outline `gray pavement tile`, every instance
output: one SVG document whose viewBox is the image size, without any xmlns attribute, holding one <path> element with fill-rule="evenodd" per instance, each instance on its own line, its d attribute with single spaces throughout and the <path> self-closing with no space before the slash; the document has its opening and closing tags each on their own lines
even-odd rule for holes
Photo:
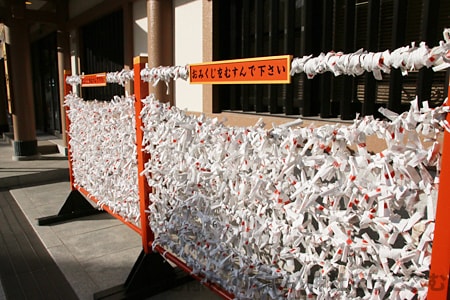
<svg viewBox="0 0 450 300">
<path fill-rule="evenodd" d="M 140 246 L 129 249 L 126 250 L 113 253 L 97 258 L 82 262 L 81 264 L 99 288 L 99 291 L 107 289 L 124 283 L 142 249 Z"/>
<path fill-rule="evenodd" d="M 43 216 L 39 209 L 39 201 L 33 198 L 33 195 L 40 195 L 32 192 L 33 188 L 25 188 L 23 189 L 19 189 L 11 190 L 10 192 L 13 197 L 16 201 L 19 206 L 24 213 L 28 221 L 36 232 L 46 248 L 52 247 L 57 245 L 61 245 L 62 243 L 60 239 L 54 232 L 51 227 L 45 226 L 38 226 L 36 219 Z"/>
<path fill-rule="evenodd" d="M 68 238 L 75 235 L 79 235 L 90 232 L 113 227 L 117 226 L 120 224 L 118 220 L 106 213 L 101 214 L 93 215 L 80 218 L 70 221 L 62 223 L 51 225 L 52 231 L 63 239 Z"/>
<path fill-rule="evenodd" d="M 65 238 L 63 242 L 70 250 L 77 260 L 81 262 L 86 261 L 124 250 L 133 248 L 141 245 L 141 237 L 131 229 L 124 225 L 120 224 L 114 227 L 110 227 L 88 232 L 82 234 L 74 235 Z"/>
<path fill-rule="evenodd" d="M 64 177 L 64 173 L 68 171 L 68 164 L 66 159 L 59 154 L 43 155 L 41 159 L 33 161 L 22 161 L 18 162 L 12 160 L 12 147 L 6 144 L 0 140 L 0 188 L 16 186 L 11 193 L 55 261 L 81 300 L 92 299 L 95 293 L 123 283 L 137 259 L 142 248 L 140 236 L 121 222 L 106 213 L 90 216 L 48 226 L 38 226 L 36 219 L 42 217 L 57 214 L 70 192 L 70 184 Z M 200 299 L 222 299 L 196 281 L 187 284 L 149 298 L 155 300 Z M 0 300 L 6 299 L 0 283 Z M 57 182 L 48 184 L 49 179 Z M 29 187 L 16 187 L 21 184 Z"/>
<path fill-rule="evenodd" d="M 62 245 L 63 243 L 62 239 L 57 235 L 56 235 L 52 229 L 48 227 L 44 227 L 36 228 L 37 225 L 33 225 L 33 227 L 46 248 L 48 249 L 51 247 Z"/>
<path fill-rule="evenodd" d="M 99 288 L 92 279 L 86 271 L 82 266 L 72 254 L 71 249 L 63 245 L 53 247 L 49 248 L 49 251 L 58 266 L 64 274 L 66 278 L 70 283 L 80 300 L 91 300 L 93 297 L 93 295 Z"/>
<path fill-rule="evenodd" d="M 30 193 L 27 188 L 22 188 L 20 189 L 14 189 L 10 190 L 11 195 L 13 196 L 18 204 L 24 212 L 28 212 L 35 209 L 36 205 L 35 201 L 31 196 L 30 198 Z"/>
<path fill-rule="evenodd" d="M 70 192 L 70 183 L 67 181 L 59 181 L 61 182 L 47 183 L 43 184 L 34 186 L 17 188 L 11 191 L 20 191 L 24 195 L 20 195 L 29 198 L 29 202 L 35 205 L 42 205 L 50 203 L 55 204 L 57 208 L 63 204 Z"/>
<path fill-rule="evenodd" d="M 64 202 L 68 194 L 67 190 L 69 186 L 69 182 L 60 182 L 58 183 L 48 184 L 40 186 L 35 186 L 23 188 L 18 188 L 10 190 L 11 195 L 13 196 L 20 207 L 27 217 L 31 224 L 35 225 L 36 219 L 50 214 L 52 215 L 57 213 Z"/>
</svg>

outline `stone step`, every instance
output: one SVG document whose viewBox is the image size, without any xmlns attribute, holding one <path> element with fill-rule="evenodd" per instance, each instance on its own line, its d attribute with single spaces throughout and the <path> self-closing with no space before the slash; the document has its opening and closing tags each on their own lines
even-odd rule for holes
<svg viewBox="0 0 450 300">
<path fill-rule="evenodd" d="M 42 134 L 37 136 L 38 144 L 38 152 L 43 155 L 59 153 L 64 155 L 67 156 L 67 147 L 63 145 L 63 143 L 62 139 L 59 139 L 54 136 Z M 9 132 L 7 133 L 3 133 L 3 139 L 7 141 L 11 146 L 14 140 L 14 136 L 13 133 Z"/>
</svg>

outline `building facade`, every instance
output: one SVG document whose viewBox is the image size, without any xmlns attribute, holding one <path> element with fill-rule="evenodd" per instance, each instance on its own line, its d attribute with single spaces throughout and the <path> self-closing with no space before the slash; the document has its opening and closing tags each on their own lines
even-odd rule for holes
<svg viewBox="0 0 450 300">
<path fill-rule="evenodd" d="M 443 29 L 450 26 L 450 2 L 439 0 L 239 0 L 157 0 L 35 1 L 1 0 L 0 5 L 0 21 L 7 29 L 4 58 L 0 70 L 0 129 L 14 132 L 15 159 L 28 159 L 37 156 L 36 133 L 45 132 L 64 138 L 63 88 L 65 70 L 75 74 L 119 71 L 125 67 L 132 67 L 133 56 L 148 55 L 150 67 L 180 65 L 218 60 L 287 54 L 297 57 L 331 51 L 354 52 L 361 48 L 371 51 L 382 51 L 425 41 L 429 46 L 435 46 L 442 38 Z M 448 72 L 435 72 L 425 68 L 403 77 L 399 69 L 383 75 L 382 81 L 377 80 L 369 73 L 354 77 L 325 74 L 309 79 L 303 74 L 293 76 L 291 85 L 191 85 L 183 80 L 171 83 L 169 96 L 163 84 L 149 89 L 161 100 L 167 101 L 194 113 L 219 114 L 226 117 L 230 125 L 251 125 L 262 116 L 267 119 L 266 123 L 283 122 L 290 118 L 299 117 L 316 121 L 331 122 L 351 120 L 358 114 L 378 116 L 378 107 L 385 107 L 398 112 L 408 109 L 409 102 L 417 95 L 420 100 L 428 100 L 434 105 L 440 105 L 447 94 Z M 80 91 L 85 99 L 108 99 L 115 95 L 125 94 L 122 87 L 111 85 L 106 88 L 84 89 Z"/>
</svg>

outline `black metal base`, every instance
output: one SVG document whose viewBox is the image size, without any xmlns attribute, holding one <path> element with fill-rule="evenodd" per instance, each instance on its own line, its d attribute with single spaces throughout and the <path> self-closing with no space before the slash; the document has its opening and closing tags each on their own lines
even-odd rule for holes
<svg viewBox="0 0 450 300">
<path fill-rule="evenodd" d="M 104 212 L 97 209 L 92 206 L 80 192 L 76 190 L 72 190 L 62 207 L 57 215 L 50 216 L 38 218 L 38 225 L 49 225 L 82 217 L 96 214 Z"/>
<path fill-rule="evenodd" d="M 121 299 L 145 299 L 178 286 L 194 280 L 191 276 L 177 268 L 173 268 L 170 264 L 163 259 L 159 253 L 146 253 L 142 250 L 130 273 L 125 283 L 94 294 L 94 299 L 106 299 L 110 300 Z"/>
<path fill-rule="evenodd" d="M 146 253 L 142 250 L 139 256 L 126 280 L 124 284 L 119 285 L 94 294 L 94 299 L 106 299 L 110 300 L 117 299 L 144 299 L 176 287 L 193 280 L 193 278 L 183 271 L 177 268 L 172 267 L 159 253 Z M 72 190 L 61 209 L 57 215 L 40 218 L 38 218 L 38 225 L 48 225 L 73 219 L 104 212 L 94 208 L 78 190 Z"/>
</svg>

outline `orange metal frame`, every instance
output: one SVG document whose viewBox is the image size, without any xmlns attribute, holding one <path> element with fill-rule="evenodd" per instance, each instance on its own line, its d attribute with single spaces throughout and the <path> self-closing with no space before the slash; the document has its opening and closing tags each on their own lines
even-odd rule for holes
<svg viewBox="0 0 450 300">
<path fill-rule="evenodd" d="M 88 191 L 81 187 L 75 185 L 74 178 L 72 170 L 72 162 L 70 140 L 70 135 L 68 134 L 70 131 L 70 120 L 67 112 L 68 108 L 66 106 L 65 110 L 66 114 L 65 119 L 66 117 L 66 131 L 67 137 L 66 135 L 68 151 L 69 173 L 70 185 L 72 191 L 76 190 L 87 198 L 97 204 L 99 201 L 96 197 L 92 196 Z M 143 237 L 143 229 L 130 222 L 121 216 L 115 213 L 107 206 L 103 204 L 102 209 L 107 212 L 114 217 L 119 220 L 139 234 Z M 73 90 L 70 84 L 65 83 L 64 90 L 66 96 Z M 69 76 L 71 72 L 65 71 L 65 79 Z M 143 222 L 140 224 L 144 224 Z M 142 208 L 141 211 L 142 214 Z"/>
<path fill-rule="evenodd" d="M 450 133 L 446 131 L 444 133 L 440 180 L 438 198 L 436 210 L 435 228 L 434 235 L 432 252 L 431 265 L 429 276 L 428 293 L 428 299 L 433 300 L 449 299 L 450 251 L 450 219 L 448 215 L 450 211 L 450 183 L 450 156 Z M 450 84 L 448 90 L 448 101 L 450 101 Z M 450 122 L 450 115 L 447 115 L 447 121 Z"/>
<path fill-rule="evenodd" d="M 139 129 L 144 126 L 140 117 L 140 113 L 142 109 L 142 104 L 141 100 L 149 95 L 149 84 L 141 80 L 140 71 L 145 68 L 145 64 L 149 60 L 145 57 L 134 57 L 134 82 L 136 129 L 136 137 L 138 161 L 138 174 L 141 174 L 145 167 L 145 162 L 149 160 L 149 155 L 142 150 L 143 131 Z M 152 250 L 152 244 L 154 240 L 154 235 L 149 225 L 148 218 L 151 217 L 147 212 L 150 203 L 149 196 L 153 189 L 149 186 L 145 176 L 139 176 L 138 182 L 139 186 L 140 208 L 142 235 L 142 245 L 145 252 L 148 253 Z M 184 262 L 159 245 L 154 247 L 154 251 L 158 252 L 167 260 L 173 263 L 181 269 L 189 274 L 195 279 L 199 280 L 207 287 L 225 299 L 234 299 L 234 296 L 218 285 L 208 281 L 204 281 L 204 277 L 198 275 L 192 274 L 192 269 Z"/>
<path fill-rule="evenodd" d="M 450 133 L 445 132 L 443 149 L 438 201 L 437 205 L 432 257 L 429 279 L 428 295 L 428 299 L 433 300 L 448 299 L 450 260 L 450 218 L 447 217 L 447 213 L 450 212 L 450 185 L 446 184 L 450 181 Z M 138 174 L 141 174 L 144 169 L 145 162 L 149 160 L 149 155 L 142 151 L 143 131 L 139 129 L 143 126 L 143 124 L 139 114 L 142 109 L 142 99 L 149 95 L 149 85 L 141 80 L 140 71 L 144 68 L 147 61 L 147 57 L 134 57 L 134 84 L 136 120 L 136 135 L 138 166 Z M 129 222 L 119 215 L 115 214 L 109 207 L 103 205 L 103 209 L 141 235 L 142 239 L 142 246 L 145 253 L 150 253 L 152 250 L 152 244 L 154 240 L 154 235 L 149 225 L 148 218 L 150 217 L 147 211 L 150 203 L 149 198 L 152 189 L 148 184 L 145 176 L 138 175 L 139 193 L 140 202 L 141 228 Z M 183 261 L 169 252 L 161 246 L 157 245 L 153 250 L 161 254 L 164 258 L 173 263 L 225 299 L 234 299 L 234 296 L 218 285 L 204 280 L 204 276 L 192 274 L 192 269 Z M 70 151 L 70 136 L 67 136 L 69 165 L 71 188 L 76 189 L 86 197 L 95 202 L 99 201 L 83 188 L 74 186 L 71 162 Z M 66 115 L 66 120 L 67 132 L 69 132 L 70 121 Z M 66 85 L 66 95 L 71 90 L 70 85 Z M 446 119 L 450 123 L 450 114 Z M 450 97 L 450 86 L 449 88 L 449 99 Z"/>
<path fill-rule="evenodd" d="M 148 220 L 149 193 L 152 191 L 148 184 L 145 176 L 140 176 L 145 167 L 145 162 L 149 160 L 149 155 L 142 151 L 143 131 L 139 129 L 143 127 L 143 124 L 140 115 L 142 108 L 142 104 L 141 99 L 145 98 L 149 93 L 149 84 L 141 80 L 140 71 L 145 68 L 145 64 L 148 62 L 148 58 L 144 57 L 135 57 L 133 62 L 134 66 L 134 83 L 135 105 L 135 113 L 136 135 L 138 167 L 138 178 L 140 205 L 140 214 L 142 233 L 142 245 L 145 253 L 149 253 L 151 249 L 149 245 L 154 239 L 154 235 L 150 228 Z"/>
<path fill-rule="evenodd" d="M 153 189 L 148 185 L 146 177 L 138 175 L 140 209 L 140 218 L 141 222 L 139 227 L 128 221 L 121 216 L 115 213 L 107 206 L 103 204 L 102 209 L 141 235 L 143 251 L 147 253 L 154 251 L 158 252 L 167 260 L 172 262 L 182 270 L 186 272 L 216 293 L 225 299 L 234 299 L 234 296 L 218 285 L 207 281 L 200 275 L 191 275 L 192 269 L 176 256 L 168 252 L 162 246 L 157 246 L 152 251 L 152 244 L 154 240 L 154 235 L 149 225 L 148 218 L 149 218 L 148 209 L 150 203 L 149 196 Z M 145 162 L 149 160 L 149 155 L 142 150 L 143 131 L 139 130 L 143 125 L 140 115 L 143 106 L 141 100 L 149 95 L 149 84 L 141 80 L 140 71 L 145 68 L 148 59 L 145 57 L 135 57 L 133 62 L 134 66 L 134 81 L 136 134 L 138 170 L 139 175 L 145 169 Z M 98 203 L 99 200 L 82 187 L 75 185 L 72 170 L 72 165 L 70 143 L 70 135 L 67 134 L 68 151 L 69 171 L 71 189 L 76 190 L 93 202 Z M 70 128 L 70 120 L 68 117 L 66 106 L 66 132 L 68 133 Z M 66 96 L 71 90 L 71 85 L 65 84 L 65 92 Z M 67 73 L 66 77 L 71 74 Z"/>
<path fill-rule="evenodd" d="M 75 190 L 74 185 L 73 186 L 74 181 L 72 169 L 72 159 L 71 152 L 70 139 L 70 135 L 68 134 L 70 131 L 70 119 L 69 119 L 67 111 L 68 111 L 68 107 L 66 105 L 64 111 L 65 111 L 66 129 L 66 138 L 68 150 L 67 153 L 69 165 L 69 176 L 71 188 L 71 190 Z M 71 85 L 67 83 L 67 78 L 71 75 L 70 71 L 65 70 L 64 73 L 64 94 L 67 95 L 71 92 L 72 92 L 72 87 Z"/>
</svg>

